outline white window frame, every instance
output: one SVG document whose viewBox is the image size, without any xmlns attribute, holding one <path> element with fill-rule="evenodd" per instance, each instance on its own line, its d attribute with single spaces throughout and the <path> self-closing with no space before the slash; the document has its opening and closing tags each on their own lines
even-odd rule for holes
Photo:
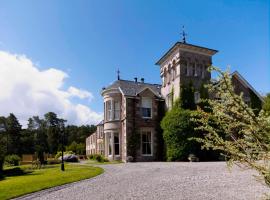
<svg viewBox="0 0 270 200">
<path fill-rule="evenodd" d="M 107 102 L 106 100 L 106 113 L 107 121 L 112 121 L 113 119 L 113 101 L 112 100 L 108 100 Z M 109 107 L 109 103 L 110 105 L 110 110 Z"/>
<path fill-rule="evenodd" d="M 114 115 L 114 120 L 120 120 L 120 112 L 121 108 L 120 101 L 114 101 L 114 112 L 113 117 Z M 118 108 L 116 108 L 116 104 L 118 104 Z M 118 113 L 118 117 L 117 115 Z"/>
<path fill-rule="evenodd" d="M 153 103 L 151 98 L 147 97 L 142 97 L 141 102 L 141 114 L 142 118 L 147 119 L 151 119 L 152 117 L 152 110 L 153 104 L 152 106 Z M 144 108 L 143 105 L 143 101 L 146 100 L 146 99 L 150 101 L 151 103 L 151 108 L 150 106 L 151 112 L 150 113 L 150 117 L 146 116 L 143 116 L 143 112 L 142 109 Z"/>
<path fill-rule="evenodd" d="M 142 130 L 141 133 L 141 155 L 144 156 L 153 156 L 153 135 L 151 130 Z M 144 144 L 148 143 L 146 142 L 143 143 L 142 139 L 142 135 L 145 133 L 150 133 L 151 135 L 150 140 L 150 144 L 151 154 L 144 154 L 143 151 L 143 144 Z"/>
</svg>

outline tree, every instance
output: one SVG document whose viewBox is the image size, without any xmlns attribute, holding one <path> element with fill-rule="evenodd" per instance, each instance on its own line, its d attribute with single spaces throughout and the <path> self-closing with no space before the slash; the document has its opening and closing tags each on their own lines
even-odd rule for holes
<svg viewBox="0 0 270 200">
<path fill-rule="evenodd" d="M 167 151 L 167 158 L 169 161 L 182 160 L 187 160 L 188 155 L 192 153 L 196 155 L 200 147 L 197 142 L 188 140 L 188 138 L 195 136 L 194 127 L 195 124 L 190 120 L 192 111 L 188 110 L 181 109 L 176 103 L 171 110 L 167 112 L 161 123 L 161 126 L 163 130 L 163 137 L 166 145 Z"/>
<path fill-rule="evenodd" d="M 85 143 L 76 143 L 74 140 L 70 145 L 66 147 L 66 148 L 67 151 L 71 151 L 78 155 L 84 155 L 86 150 L 85 147 Z"/>
<path fill-rule="evenodd" d="M 6 118 L 4 117 L 0 117 L 0 176 L 1 176 L 3 169 L 4 160 L 7 150 L 6 145 L 7 147 L 6 143 L 7 145 L 6 136 Z"/>
<path fill-rule="evenodd" d="M 234 163 L 257 170 L 264 179 L 267 185 L 270 186 L 270 140 L 270 116 L 261 111 L 257 116 L 254 112 L 243 100 L 242 95 L 235 94 L 231 80 L 230 73 L 228 72 L 223 72 L 215 67 L 211 67 L 211 70 L 216 70 L 219 74 L 219 79 L 218 84 L 210 84 L 208 87 L 210 92 L 216 95 L 219 99 L 208 100 L 212 110 L 212 112 L 206 112 L 203 110 L 199 110 L 194 116 L 193 120 L 200 124 L 197 130 L 204 132 L 204 138 L 197 138 L 196 141 L 203 143 L 203 148 L 209 149 L 209 148 L 222 151 L 226 156 L 229 166 L 230 166 Z"/>
<path fill-rule="evenodd" d="M 52 154 L 57 152 L 57 151 L 60 147 L 61 137 L 62 139 L 61 132 L 61 119 L 58 118 L 56 114 L 52 112 L 49 112 L 44 115 L 45 119 L 44 118 L 45 122 L 47 131 L 47 137 L 49 148 L 49 152 L 52 153 Z"/>
<path fill-rule="evenodd" d="M 270 93 L 268 93 L 265 98 L 265 100 L 263 106 L 263 110 L 269 114 L 270 114 Z"/>
<path fill-rule="evenodd" d="M 194 98 L 194 90 L 192 82 L 191 82 L 187 85 L 182 85 L 181 88 L 180 101 L 179 101 L 181 108 L 186 109 L 195 110 L 196 108 L 196 106 Z"/>
<path fill-rule="evenodd" d="M 7 141 L 7 154 L 16 154 L 20 155 L 21 153 L 21 126 L 18 120 L 15 115 L 11 113 L 6 119 L 6 130 L 8 138 Z"/>
<path fill-rule="evenodd" d="M 34 135 L 34 149 L 37 154 L 38 158 L 42 164 L 44 161 L 44 153 L 47 152 L 48 152 L 48 145 L 46 131 L 46 126 L 45 121 L 41 119 L 37 116 L 33 116 L 32 118 L 29 118 L 28 123 L 28 128 L 27 130 Z"/>
</svg>

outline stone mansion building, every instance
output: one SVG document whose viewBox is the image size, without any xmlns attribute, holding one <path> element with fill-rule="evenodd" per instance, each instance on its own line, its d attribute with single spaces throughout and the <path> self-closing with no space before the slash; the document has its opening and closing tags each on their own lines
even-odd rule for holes
<svg viewBox="0 0 270 200">
<path fill-rule="evenodd" d="M 173 100 L 179 98 L 181 86 L 192 82 L 195 90 L 194 97 L 197 103 L 200 98 L 200 86 L 211 81 L 211 74 L 207 69 L 212 63 L 212 56 L 219 52 L 216 50 L 190 44 L 184 42 L 176 42 L 155 64 L 159 66 L 162 85 L 146 83 L 143 78 L 139 81 L 136 77 L 133 81 L 120 79 L 119 75 L 116 81 L 102 90 L 101 94 L 104 100 L 104 120 L 97 125 L 97 131 L 86 139 L 86 154 L 102 154 L 111 160 L 121 160 L 125 162 L 130 160 L 141 161 L 153 161 L 162 159 L 161 155 L 163 151 L 162 140 L 162 132 L 160 128 L 160 122 L 164 114 L 164 110 L 168 109 L 172 106 Z M 243 97 L 246 103 L 250 103 L 252 94 L 262 101 L 262 97 L 258 93 L 238 72 L 234 72 L 231 77 L 237 93 L 243 92 Z"/>
</svg>

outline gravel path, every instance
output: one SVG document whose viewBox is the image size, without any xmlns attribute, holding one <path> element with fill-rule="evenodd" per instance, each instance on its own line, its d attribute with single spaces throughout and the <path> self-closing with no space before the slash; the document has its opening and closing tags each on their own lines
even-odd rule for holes
<svg viewBox="0 0 270 200">
<path fill-rule="evenodd" d="M 109 165 L 103 165 L 105 173 L 95 178 L 90 179 L 67 185 L 56 188 L 46 190 L 22 197 L 17 199 L 64 200 L 79 200 L 83 199 L 90 200 L 125 200 L 129 199 L 144 200 L 142 199 L 164 200 L 213 199 L 222 200 L 220 199 L 233 200 L 239 199 L 248 200 L 260 199 L 263 195 L 269 191 L 266 187 L 255 181 L 255 179 L 252 175 L 255 171 L 248 170 L 244 170 L 234 167 L 230 173 L 223 162 L 188 163 L 182 162 L 177 163 L 161 162 L 153 162 L 151 163 L 133 163 Z"/>
</svg>

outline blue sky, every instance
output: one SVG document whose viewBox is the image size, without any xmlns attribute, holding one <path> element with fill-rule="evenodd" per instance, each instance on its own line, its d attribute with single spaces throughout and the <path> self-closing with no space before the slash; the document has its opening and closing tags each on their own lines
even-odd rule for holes
<svg viewBox="0 0 270 200">
<path fill-rule="evenodd" d="M 185 25 L 188 34 L 187 41 L 189 43 L 219 50 L 218 54 L 213 57 L 213 64 L 224 69 L 230 64 L 232 70 L 237 70 L 261 93 L 270 92 L 269 19 L 269 1 L 237 1 L 186 1 L 128 0 L 124 1 L 114 0 L 103 1 L 99 0 L 57 1 L 31 1 L 9 0 L 0 2 L 0 50 L 14 54 L 24 54 L 36 64 L 39 70 L 45 70 L 51 67 L 67 72 L 68 76 L 64 81 L 63 88 L 67 88 L 71 85 L 91 92 L 94 97 L 91 101 L 85 99 L 75 98 L 71 100 L 75 103 L 79 102 L 89 107 L 96 112 L 102 112 L 103 105 L 100 93 L 101 88 L 116 80 L 116 71 L 119 67 L 122 79 L 132 79 L 136 77 L 144 77 L 147 82 L 160 83 L 159 68 L 154 64 L 175 42 L 180 40 L 181 26 Z"/>
</svg>

